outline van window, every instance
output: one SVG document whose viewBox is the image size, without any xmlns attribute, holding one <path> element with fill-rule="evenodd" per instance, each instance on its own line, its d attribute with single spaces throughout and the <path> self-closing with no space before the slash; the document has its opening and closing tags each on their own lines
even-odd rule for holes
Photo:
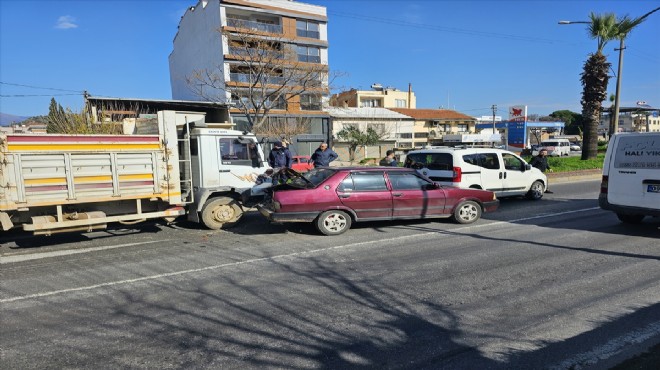
<svg viewBox="0 0 660 370">
<path fill-rule="evenodd" d="M 560 146 L 559 142 L 553 141 L 545 141 L 541 143 L 543 144 L 541 145 L 546 146 Z"/>
<path fill-rule="evenodd" d="M 500 169 L 500 164 L 496 153 L 477 153 L 475 154 L 463 155 L 463 161 L 467 163 L 488 169 Z"/>
<path fill-rule="evenodd" d="M 522 160 L 515 156 L 511 154 L 507 153 L 503 153 L 502 156 L 504 163 L 505 169 L 510 170 L 515 170 L 519 171 L 523 169 L 523 164 Z"/>
<path fill-rule="evenodd" d="M 411 153 L 406 158 L 405 167 L 411 168 L 417 168 L 412 166 L 419 164 L 426 168 L 430 170 L 453 170 L 453 161 L 451 153 Z"/>
</svg>

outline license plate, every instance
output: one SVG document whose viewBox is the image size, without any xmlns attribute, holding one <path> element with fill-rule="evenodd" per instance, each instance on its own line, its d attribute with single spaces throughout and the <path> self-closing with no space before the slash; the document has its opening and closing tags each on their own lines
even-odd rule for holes
<svg viewBox="0 0 660 370">
<path fill-rule="evenodd" d="M 647 192 L 654 193 L 660 193 L 660 185 L 648 185 L 647 190 Z"/>
</svg>

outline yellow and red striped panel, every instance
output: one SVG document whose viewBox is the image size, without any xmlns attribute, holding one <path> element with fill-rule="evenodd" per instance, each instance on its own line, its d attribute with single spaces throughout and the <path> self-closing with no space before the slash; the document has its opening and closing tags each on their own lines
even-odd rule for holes
<svg viewBox="0 0 660 370">
<path fill-rule="evenodd" d="M 115 151 L 136 150 L 151 151 L 160 149 L 160 136 L 139 136 L 117 135 L 7 135 L 7 150 L 11 152 L 59 151 Z"/>
</svg>

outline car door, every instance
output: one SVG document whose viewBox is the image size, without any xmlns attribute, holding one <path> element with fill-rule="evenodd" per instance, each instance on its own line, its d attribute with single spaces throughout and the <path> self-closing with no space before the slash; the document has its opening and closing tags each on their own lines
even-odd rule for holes
<svg viewBox="0 0 660 370">
<path fill-rule="evenodd" d="M 480 167 L 480 175 L 481 177 L 480 182 L 482 189 L 490 190 L 497 193 L 502 191 L 503 185 L 503 169 L 497 152 L 482 152 L 478 153 L 463 156 L 463 161 Z"/>
<path fill-rule="evenodd" d="M 445 191 L 436 186 L 431 182 L 421 177 L 416 172 L 388 171 L 387 176 L 392 189 L 393 218 L 424 218 L 437 216 L 443 214 L 446 201 Z"/>
<path fill-rule="evenodd" d="M 353 210 L 358 219 L 392 219 L 392 195 L 385 181 L 384 172 L 380 171 L 357 171 L 349 174 L 340 184 L 337 188 L 337 194 L 343 205 Z"/>
<path fill-rule="evenodd" d="M 511 153 L 502 153 L 502 160 L 504 164 L 504 172 L 502 196 L 509 195 L 518 195 L 525 194 L 531 184 L 532 180 L 530 176 L 531 172 L 525 170 L 525 163 L 522 159 Z"/>
</svg>

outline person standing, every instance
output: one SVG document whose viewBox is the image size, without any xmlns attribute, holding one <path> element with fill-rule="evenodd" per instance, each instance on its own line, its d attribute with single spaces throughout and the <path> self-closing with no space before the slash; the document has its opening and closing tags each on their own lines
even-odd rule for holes
<svg viewBox="0 0 660 370">
<path fill-rule="evenodd" d="M 395 157 L 395 154 L 393 150 L 386 150 L 386 155 L 379 163 L 380 166 L 390 166 L 397 167 L 398 163 Z"/>
<path fill-rule="evenodd" d="M 290 152 L 288 148 L 284 147 L 280 141 L 274 142 L 273 148 L 270 153 L 268 159 L 269 165 L 273 168 L 291 168 L 292 161 L 292 157 Z"/>
<path fill-rule="evenodd" d="M 553 171 L 550 166 L 548 162 L 547 153 L 548 153 L 546 149 L 541 149 L 538 155 L 531 160 L 530 165 L 538 169 L 543 173 L 547 172 L 545 171 L 551 172 Z M 548 190 L 549 184 L 548 182 L 545 193 L 553 193 L 552 191 Z"/>
<path fill-rule="evenodd" d="M 338 158 L 338 154 L 328 147 L 328 144 L 324 142 L 320 144 L 319 148 L 315 150 L 310 159 L 307 163 L 313 163 L 315 167 L 329 167 L 330 163 Z"/>
</svg>

